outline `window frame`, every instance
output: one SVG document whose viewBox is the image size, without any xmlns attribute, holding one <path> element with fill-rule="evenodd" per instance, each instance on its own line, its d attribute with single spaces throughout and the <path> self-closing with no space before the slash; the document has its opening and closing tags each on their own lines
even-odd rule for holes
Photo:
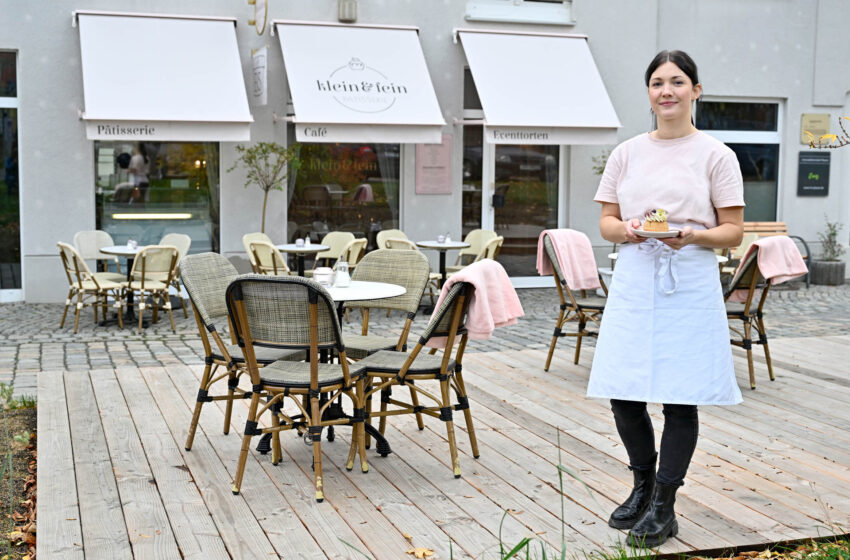
<svg viewBox="0 0 850 560">
<path fill-rule="evenodd" d="M 783 180 L 784 174 L 782 170 L 786 156 L 785 144 L 782 140 L 784 126 L 786 101 L 784 98 L 753 97 L 723 96 L 708 96 L 702 95 L 700 102 L 760 103 L 777 104 L 777 116 L 776 131 L 715 130 L 701 130 L 706 134 L 726 144 L 778 144 L 778 156 L 775 217 L 779 221 L 783 214 Z M 696 103 L 696 111 L 698 112 L 700 103 Z"/>
</svg>

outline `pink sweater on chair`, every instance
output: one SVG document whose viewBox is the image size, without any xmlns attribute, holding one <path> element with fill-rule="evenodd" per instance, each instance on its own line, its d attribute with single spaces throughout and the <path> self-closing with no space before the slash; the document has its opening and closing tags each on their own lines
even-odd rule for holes
<svg viewBox="0 0 850 560">
<path fill-rule="evenodd" d="M 764 277 L 769 280 L 771 285 L 779 284 L 789 280 L 806 274 L 808 270 L 797 247 L 791 238 L 784 235 L 779 235 L 758 239 L 750 245 L 741 260 L 743 264 L 752 252 L 758 247 L 757 261 L 759 270 Z M 729 296 L 729 301 L 746 301 L 746 290 L 737 290 Z"/>
<path fill-rule="evenodd" d="M 450 277 L 443 286 L 434 311 L 439 308 L 450 288 L 457 282 L 467 282 L 472 284 L 475 289 L 469 304 L 466 326 L 470 338 L 476 340 L 487 340 L 495 328 L 516 324 L 517 318 L 524 315 L 520 301 L 504 268 L 497 262 L 491 259 L 483 259 L 462 269 Z M 427 346 L 437 348 L 445 347 L 446 337 L 435 337 L 428 342 Z"/>
<path fill-rule="evenodd" d="M 589 239 L 584 233 L 570 229 L 550 229 L 542 231 L 538 240 L 537 263 L 537 269 L 540 275 L 547 275 L 555 273 L 551 264 L 546 256 L 543 242 L 544 236 L 548 235 L 552 242 L 559 265 L 567 284 L 571 290 L 594 290 L 601 287 L 596 264 L 591 243 Z"/>
</svg>

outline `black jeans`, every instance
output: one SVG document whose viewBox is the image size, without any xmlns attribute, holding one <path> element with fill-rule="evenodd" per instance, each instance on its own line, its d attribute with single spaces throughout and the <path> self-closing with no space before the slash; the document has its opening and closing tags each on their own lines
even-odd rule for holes
<svg viewBox="0 0 850 560">
<path fill-rule="evenodd" d="M 665 421 L 661 441 L 657 479 L 659 483 L 681 486 L 695 449 L 698 436 L 698 415 L 697 406 L 691 405 L 663 404 L 663 411 Z M 629 456 L 630 468 L 640 470 L 654 466 L 656 455 L 653 427 L 645 402 L 611 399 L 611 406 L 618 432 Z"/>
</svg>

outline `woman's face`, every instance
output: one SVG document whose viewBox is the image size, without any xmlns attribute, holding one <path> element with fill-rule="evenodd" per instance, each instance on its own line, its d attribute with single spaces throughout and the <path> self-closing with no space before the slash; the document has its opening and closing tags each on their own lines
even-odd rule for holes
<svg viewBox="0 0 850 560">
<path fill-rule="evenodd" d="M 666 62 L 658 67 L 651 76 L 649 84 L 649 97 L 652 109 L 659 120 L 691 120 L 691 103 L 700 96 L 702 89 L 700 84 L 693 84 L 689 77 L 673 62 Z"/>
</svg>

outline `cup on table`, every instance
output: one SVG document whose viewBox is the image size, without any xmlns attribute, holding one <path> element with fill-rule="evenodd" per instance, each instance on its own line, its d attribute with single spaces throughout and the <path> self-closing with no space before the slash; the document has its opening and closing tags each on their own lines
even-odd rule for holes
<svg viewBox="0 0 850 560">
<path fill-rule="evenodd" d="M 437 237 L 437 242 L 440 243 L 444 243 L 446 240 L 446 236 L 443 234 L 439 234 Z"/>
<path fill-rule="evenodd" d="M 138 248 L 138 243 L 135 239 L 130 239 L 127 241 L 127 245 L 129 248 L 134 250 Z"/>
<path fill-rule="evenodd" d="M 331 268 L 327 267 L 319 267 L 315 269 L 313 276 L 316 281 L 321 285 L 325 287 L 329 287 L 333 285 L 334 281 L 334 272 Z"/>
<path fill-rule="evenodd" d="M 303 247 L 305 243 L 304 239 L 302 238 L 299 238 L 295 239 L 295 245 L 298 247 Z"/>
</svg>

